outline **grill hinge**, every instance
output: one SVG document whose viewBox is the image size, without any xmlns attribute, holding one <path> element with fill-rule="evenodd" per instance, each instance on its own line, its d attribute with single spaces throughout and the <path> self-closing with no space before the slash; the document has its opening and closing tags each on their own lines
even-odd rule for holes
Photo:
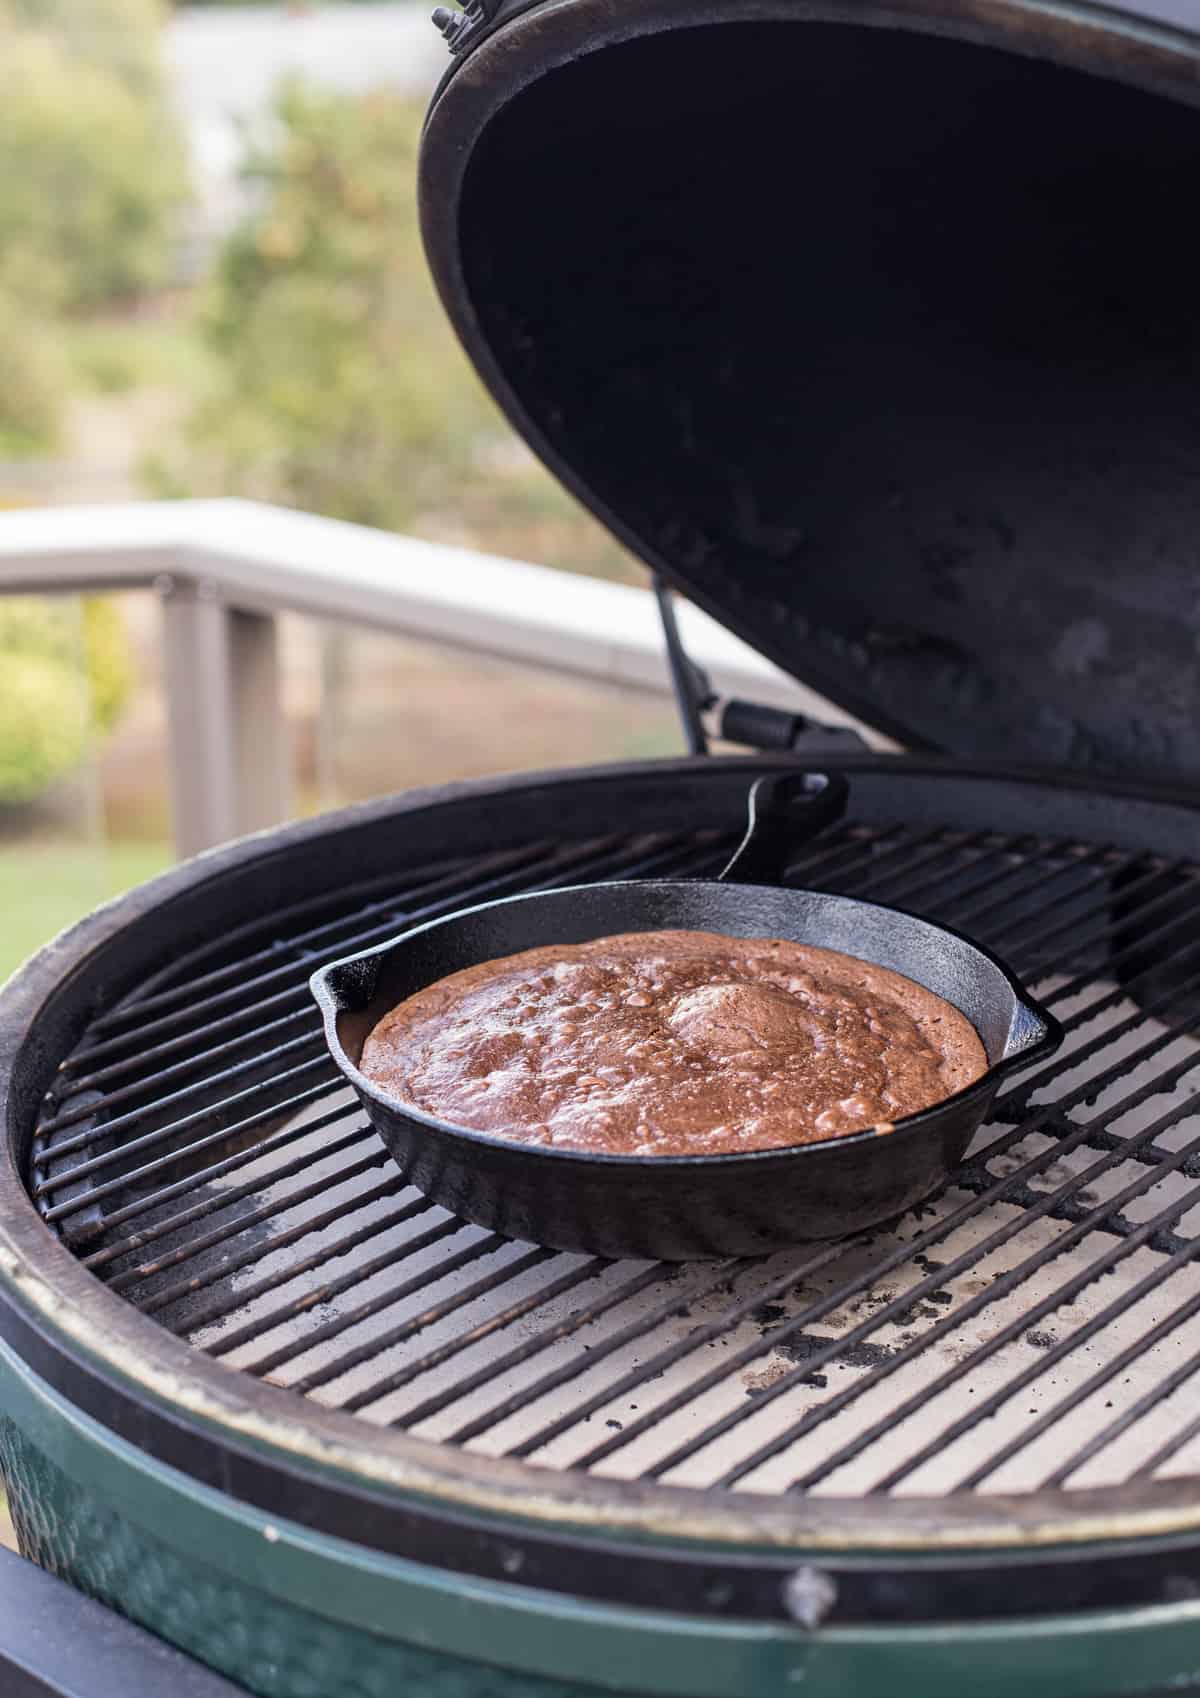
<svg viewBox="0 0 1200 1698">
<path fill-rule="evenodd" d="M 656 574 L 653 584 L 664 634 L 673 687 L 689 753 L 707 755 L 711 738 L 766 752 L 839 753 L 867 748 L 858 732 L 772 706 L 717 695 L 706 672 L 686 654 L 678 628 L 671 589 Z"/>
<path fill-rule="evenodd" d="M 460 54 L 475 34 L 493 20 L 502 0 L 471 0 L 471 3 L 457 10 L 451 7 L 440 6 L 432 13 L 432 21 L 445 40 L 452 54 Z"/>
</svg>

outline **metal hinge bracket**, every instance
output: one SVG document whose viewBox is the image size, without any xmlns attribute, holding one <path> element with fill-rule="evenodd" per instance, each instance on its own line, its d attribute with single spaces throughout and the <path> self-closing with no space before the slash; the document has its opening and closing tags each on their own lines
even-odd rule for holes
<svg viewBox="0 0 1200 1698">
<path fill-rule="evenodd" d="M 674 693 L 689 753 L 708 754 L 710 738 L 766 752 L 847 752 L 867 747 L 862 737 L 850 728 L 829 725 L 784 709 L 733 698 L 721 698 L 713 688 L 707 673 L 687 656 L 678 628 L 671 589 L 657 574 L 652 581 L 663 630 Z"/>
<path fill-rule="evenodd" d="M 441 5 L 432 13 L 432 21 L 445 40 L 452 54 L 459 54 L 474 36 L 491 21 L 499 8 L 500 0 L 473 0 L 459 10 Z"/>
</svg>

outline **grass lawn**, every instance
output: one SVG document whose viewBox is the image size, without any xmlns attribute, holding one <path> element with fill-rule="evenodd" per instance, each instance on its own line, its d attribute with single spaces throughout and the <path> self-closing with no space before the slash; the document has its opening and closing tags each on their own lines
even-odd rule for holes
<svg viewBox="0 0 1200 1698">
<path fill-rule="evenodd" d="M 166 842 L 119 842 L 97 849 L 88 846 L 23 843 L 0 845 L 0 983 L 38 947 L 99 904 L 171 865 L 172 851 Z"/>
</svg>

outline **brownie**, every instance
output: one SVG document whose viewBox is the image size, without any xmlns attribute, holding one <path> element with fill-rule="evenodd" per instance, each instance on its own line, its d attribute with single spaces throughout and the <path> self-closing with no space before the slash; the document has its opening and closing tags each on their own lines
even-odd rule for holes
<svg viewBox="0 0 1200 1698">
<path fill-rule="evenodd" d="M 527 1143 L 641 1156 L 737 1152 L 824 1140 L 895 1121 L 938 1102 L 976 1080 L 988 1067 L 983 1045 L 969 1021 L 949 1003 L 906 977 L 846 954 L 780 940 L 738 939 L 703 931 L 628 933 L 576 945 L 544 946 L 459 971 L 414 994 L 384 1016 L 366 1039 L 360 1067 L 367 1076 L 400 1100 L 460 1126 Z"/>
</svg>

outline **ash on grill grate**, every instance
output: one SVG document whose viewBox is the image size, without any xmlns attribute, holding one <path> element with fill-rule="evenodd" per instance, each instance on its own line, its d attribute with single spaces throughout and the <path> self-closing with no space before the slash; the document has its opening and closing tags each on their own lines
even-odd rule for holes
<svg viewBox="0 0 1200 1698">
<path fill-rule="evenodd" d="M 847 823 L 809 845 L 789 881 L 895 903 L 970 932 L 1007 957 L 1067 1027 L 1064 1049 L 1005 1095 L 950 1186 L 890 1229 L 848 1244 L 808 1246 L 766 1261 L 671 1267 L 558 1254 L 465 1226 L 406 1186 L 326 1059 L 305 986 L 312 966 L 422 919 L 492 895 L 608 876 L 711 874 L 729 849 L 713 835 L 548 846 L 459 862 L 315 900 L 174 962 L 98 1023 L 67 1063 L 36 1140 L 32 1188 L 45 1215 L 110 1287 L 223 1363 L 375 1423 L 549 1467 L 744 1491 L 829 1493 L 999 1491 L 1111 1483 L 1200 1461 L 1200 1421 L 1185 1416 L 1200 1364 L 1200 1045 L 1193 1033 L 1200 988 L 1200 890 L 1192 869 L 1076 843 Z"/>
</svg>

